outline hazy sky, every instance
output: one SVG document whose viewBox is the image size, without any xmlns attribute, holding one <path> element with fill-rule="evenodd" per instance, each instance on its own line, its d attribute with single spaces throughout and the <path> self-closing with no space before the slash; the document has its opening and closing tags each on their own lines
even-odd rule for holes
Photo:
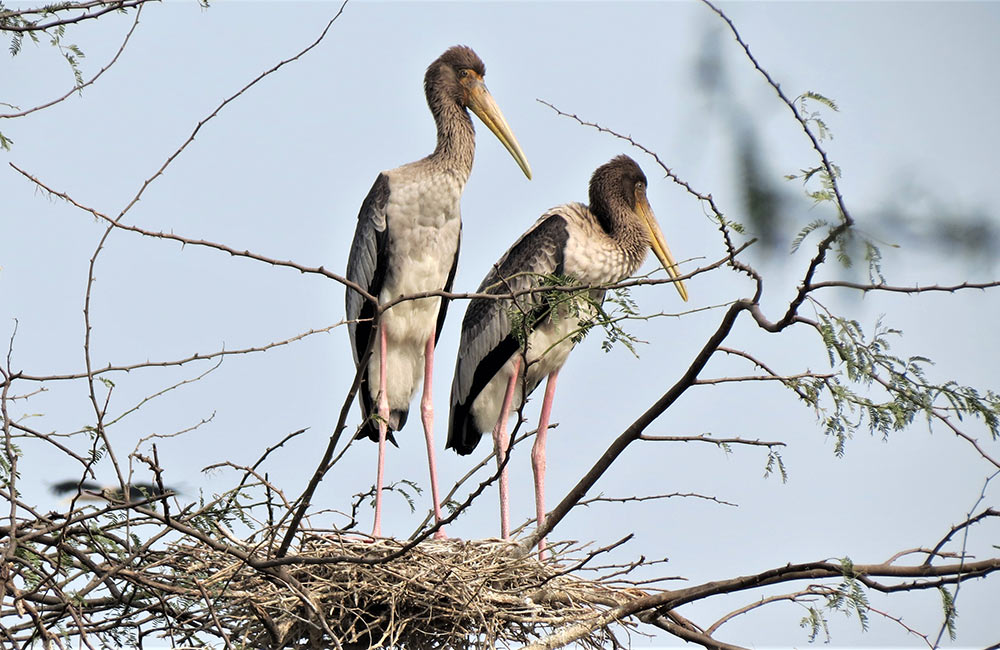
<svg viewBox="0 0 1000 650">
<path fill-rule="evenodd" d="M 643 153 L 558 115 L 536 99 L 633 136 L 738 221 L 743 218 L 728 119 L 736 107 L 761 138 L 763 175 L 777 179 L 791 198 L 801 187 L 779 179 L 815 163 L 806 137 L 712 12 L 698 3 L 550 3 L 351 3 L 321 45 L 221 110 L 124 219 L 129 223 L 343 272 L 361 202 L 378 172 L 427 155 L 435 134 L 422 91 L 423 70 L 449 45 L 470 44 L 487 63 L 486 81 L 529 158 L 535 178 L 528 182 L 500 144 L 478 123 L 477 159 L 463 198 L 464 236 L 455 290 L 473 291 L 494 260 L 549 206 L 584 199 L 592 169 L 622 151 L 636 158 L 650 179 L 649 196 L 675 255 L 691 269 L 725 254 L 714 222 Z M 950 433 L 920 423 L 886 443 L 861 431 L 838 460 L 811 411 L 778 386 L 742 384 L 692 389 L 647 432 L 664 435 L 712 435 L 784 440 L 789 482 L 762 477 L 766 454 L 752 448 L 726 455 L 708 446 L 634 445 L 595 488 L 609 496 L 693 492 L 740 504 L 735 508 L 689 497 L 636 505 L 595 505 L 572 514 L 551 537 L 607 544 L 634 530 L 636 537 L 615 559 L 670 558 L 647 574 L 683 575 L 693 584 L 796 562 L 848 556 L 858 563 L 881 562 L 900 549 L 931 546 L 974 506 L 990 467 Z M 812 89 L 837 100 L 841 112 L 823 114 L 835 134 L 827 150 L 844 172 L 842 188 L 862 232 L 884 243 L 884 271 L 891 284 L 980 282 L 998 277 L 995 263 L 909 238 L 902 242 L 879 216 L 892 207 L 909 217 L 998 212 L 1000 3 L 800 3 L 723 4 L 758 59 L 791 97 Z M 15 148 L 0 155 L 84 204 L 116 215 L 203 118 L 252 78 L 308 45 L 338 9 L 334 3 L 172 3 L 144 8 L 139 26 L 119 62 L 81 96 L 21 119 L 0 121 Z M 98 257 L 92 307 L 94 364 L 98 367 L 257 346 L 332 325 L 343 318 L 343 288 L 333 280 L 115 231 Z M 157 442 L 168 480 L 191 498 L 230 487 L 231 473 L 202 474 L 201 467 L 224 460 L 247 464 L 288 432 L 309 428 L 266 465 L 270 478 L 296 496 L 312 472 L 336 420 L 353 372 L 347 334 L 340 329 L 262 354 L 229 358 L 208 377 L 150 401 L 111 429 L 121 458 L 144 436 L 177 432 L 212 418 L 195 431 Z M 33 375 L 82 371 L 83 303 L 88 264 L 105 226 L 79 210 L 47 198 L 6 164 L 0 170 L 0 338 L 7 343 L 18 319 L 11 366 Z M 553 415 L 548 483 L 553 506 L 614 438 L 673 383 L 722 317 L 715 309 L 633 325 L 644 344 L 637 360 L 620 347 L 605 355 L 595 335 L 577 347 L 560 378 Z M 893 351 L 934 358 L 931 378 L 997 389 L 999 302 L 994 292 L 914 297 L 827 293 L 826 304 L 872 328 L 879 317 L 904 332 Z M 0 56 L 0 101 L 27 108 L 66 92 L 73 76 L 53 47 L 26 43 L 18 57 Z M 753 351 L 780 373 L 829 370 L 823 345 L 807 330 L 767 336 L 745 320 L 727 345 Z M 707 308 L 751 294 L 747 280 L 723 269 L 689 281 L 691 303 L 682 307 L 672 287 L 645 287 L 632 293 L 644 312 Z M 719 639 L 758 646 L 805 645 L 801 608 L 785 603 L 721 627 Z M 40 430 L 73 431 L 93 421 L 85 382 L 59 384 L 19 405 Z M 453 305 L 437 349 L 436 398 L 440 467 L 446 488 L 476 460 L 443 451 L 451 374 L 464 303 Z M 374 480 L 375 446 L 356 444 L 320 487 L 315 505 L 342 510 Z M 958 646 L 997 643 L 993 615 L 1000 593 L 995 581 L 961 587 Z M 59 507 L 46 485 L 78 474 L 78 466 L 26 440 L 20 491 L 43 509 Z M 70 28 L 66 39 L 83 47 L 85 77 L 107 64 L 131 24 L 131 14 Z M 116 376 L 110 411 L 119 414 L 154 392 L 209 369 L 205 365 Z M 815 237 L 796 256 L 752 257 L 766 276 L 764 306 L 774 318 L 794 291 Z M 420 423 L 414 416 L 388 456 L 387 479 L 427 482 Z M 855 618 L 831 616 L 834 646 L 920 644 L 876 615 L 864 637 Z M 929 633 L 940 623 L 940 597 L 934 592 L 872 600 Z M 497 505 L 492 491 L 448 531 L 470 539 L 498 534 Z M 514 522 L 533 513 L 527 444 L 511 459 Z M 382 531 L 406 537 L 422 517 L 430 495 L 417 498 L 418 514 L 390 494 Z M 712 98 L 699 89 L 695 68 L 705 47 L 723 62 L 728 86 Z M 681 610 L 700 624 L 760 596 L 754 592 Z M 749 365 L 719 358 L 705 370 L 708 377 L 751 374 Z M 795 203 L 793 232 L 830 212 Z M 976 530 L 969 547 L 986 556 L 998 529 Z M 965 426 L 996 454 L 999 445 L 971 421 Z M 980 507 L 998 500 L 995 482 Z M 525 411 L 533 424 L 540 393 Z M 664 643 L 634 636 L 637 647 Z"/>
</svg>

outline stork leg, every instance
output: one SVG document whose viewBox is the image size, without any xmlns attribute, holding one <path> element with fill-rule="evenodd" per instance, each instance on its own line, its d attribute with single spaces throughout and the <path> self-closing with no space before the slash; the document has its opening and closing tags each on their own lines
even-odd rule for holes
<svg viewBox="0 0 1000 650">
<path fill-rule="evenodd" d="M 548 376 L 536 437 L 531 454 L 534 477 L 537 523 L 540 528 L 543 524 L 546 516 L 544 494 L 546 462 L 545 452 L 547 432 L 558 373 L 558 369 Z M 539 542 L 539 558 L 543 560 L 546 558 L 546 541 L 543 537 Z"/>
<path fill-rule="evenodd" d="M 511 376 L 508 382 L 499 418 L 493 431 L 493 437 L 498 467 L 502 467 L 499 482 L 501 525 L 501 534 L 503 539 L 509 539 L 510 532 L 509 519 L 509 495 L 508 472 L 507 467 L 503 463 L 507 456 L 509 444 L 507 429 L 507 421 L 519 372 L 521 361 L 520 356 L 515 357 Z"/>
<path fill-rule="evenodd" d="M 380 352 L 379 365 L 379 382 L 378 405 L 379 426 L 378 457 L 375 500 L 375 517 L 372 535 L 377 538 L 381 536 L 382 488 L 383 484 L 387 429 L 389 418 L 389 410 L 386 383 L 386 335 L 383 324 L 379 324 L 379 348 Z"/>
<path fill-rule="evenodd" d="M 433 439 L 433 413 L 432 390 L 433 362 L 435 343 L 435 332 L 426 341 L 425 354 L 424 383 L 421 404 L 421 416 L 426 440 L 435 522 L 439 525 L 443 518 L 440 506 Z M 434 539 L 447 539 L 443 528 L 438 528 L 434 535 Z"/>
</svg>

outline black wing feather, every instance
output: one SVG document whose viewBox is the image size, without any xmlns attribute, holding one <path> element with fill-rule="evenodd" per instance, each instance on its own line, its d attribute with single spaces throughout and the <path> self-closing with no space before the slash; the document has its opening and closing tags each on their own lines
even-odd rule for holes
<svg viewBox="0 0 1000 650">
<path fill-rule="evenodd" d="M 446 292 L 451 292 L 454 280 L 457 270 L 457 266 L 461 244 L 461 224 L 459 227 L 459 235 L 451 268 L 447 280 L 443 289 Z M 442 296 L 440 303 L 435 332 L 435 346 L 439 340 L 449 305 L 450 300 Z"/>
<path fill-rule="evenodd" d="M 347 278 L 362 287 L 370 294 L 378 296 L 382 289 L 387 272 L 389 253 L 388 219 L 386 211 L 390 193 L 389 178 L 383 172 L 377 178 L 362 204 L 358 217 L 358 222 L 350 251 L 347 269 Z M 355 366 L 359 367 L 361 357 L 374 341 L 372 322 L 375 314 L 375 307 L 355 290 L 348 288 L 346 292 L 346 312 L 348 320 L 348 328 Z M 362 413 L 363 423 L 357 437 L 367 437 L 378 442 L 378 424 L 371 416 L 376 410 L 371 395 L 367 367 L 363 374 L 358 392 Z M 387 434 L 387 439 L 396 444 L 390 430 Z"/>
</svg>

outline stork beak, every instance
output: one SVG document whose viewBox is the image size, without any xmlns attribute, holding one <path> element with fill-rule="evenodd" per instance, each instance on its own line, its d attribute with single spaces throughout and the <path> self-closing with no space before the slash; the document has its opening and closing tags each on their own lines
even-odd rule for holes
<svg viewBox="0 0 1000 650">
<path fill-rule="evenodd" d="M 531 170 L 524 154 L 498 106 L 482 81 L 477 81 L 468 88 L 468 106 L 494 134 L 511 154 L 528 179 L 532 178 Z"/>
<path fill-rule="evenodd" d="M 651 248 L 667 272 L 670 277 L 674 279 L 674 284 L 682 299 L 686 302 L 689 297 L 683 281 L 677 279 L 681 274 L 648 202 L 644 195 L 638 195 L 636 202 L 636 209 L 648 230 Z"/>
</svg>

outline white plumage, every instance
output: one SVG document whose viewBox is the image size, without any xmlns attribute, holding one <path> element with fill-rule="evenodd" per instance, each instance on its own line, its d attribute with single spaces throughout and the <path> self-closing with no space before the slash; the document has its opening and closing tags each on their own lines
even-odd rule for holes
<svg viewBox="0 0 1000 650">
<path fill-rule="evenodd" d="M 390 269 L 378 297 L 382 304 L 400 297 L 444 288 L 458 253 L 461 227 L 460 200 L 465 181 L 463 177 L 430 173 L 426 166 L 407 165 L 384 173 L 389 179 L 390 192 L 386 210 L 390 226 L 387 264 Z M 383 321 L 387 339 L 387 393 L 390 412 L 406 411 L 423 377 L 425 343 L 434 335 L 442 298 L 430 297 L 399 303 L 384 314 Z M 369 380 L 374 387 L 379 385 L 379 348 L 375 347 L 368 364 Z M 391 428 L 398 429 L 401 423 L 393 420 Z"/>
</svg>

